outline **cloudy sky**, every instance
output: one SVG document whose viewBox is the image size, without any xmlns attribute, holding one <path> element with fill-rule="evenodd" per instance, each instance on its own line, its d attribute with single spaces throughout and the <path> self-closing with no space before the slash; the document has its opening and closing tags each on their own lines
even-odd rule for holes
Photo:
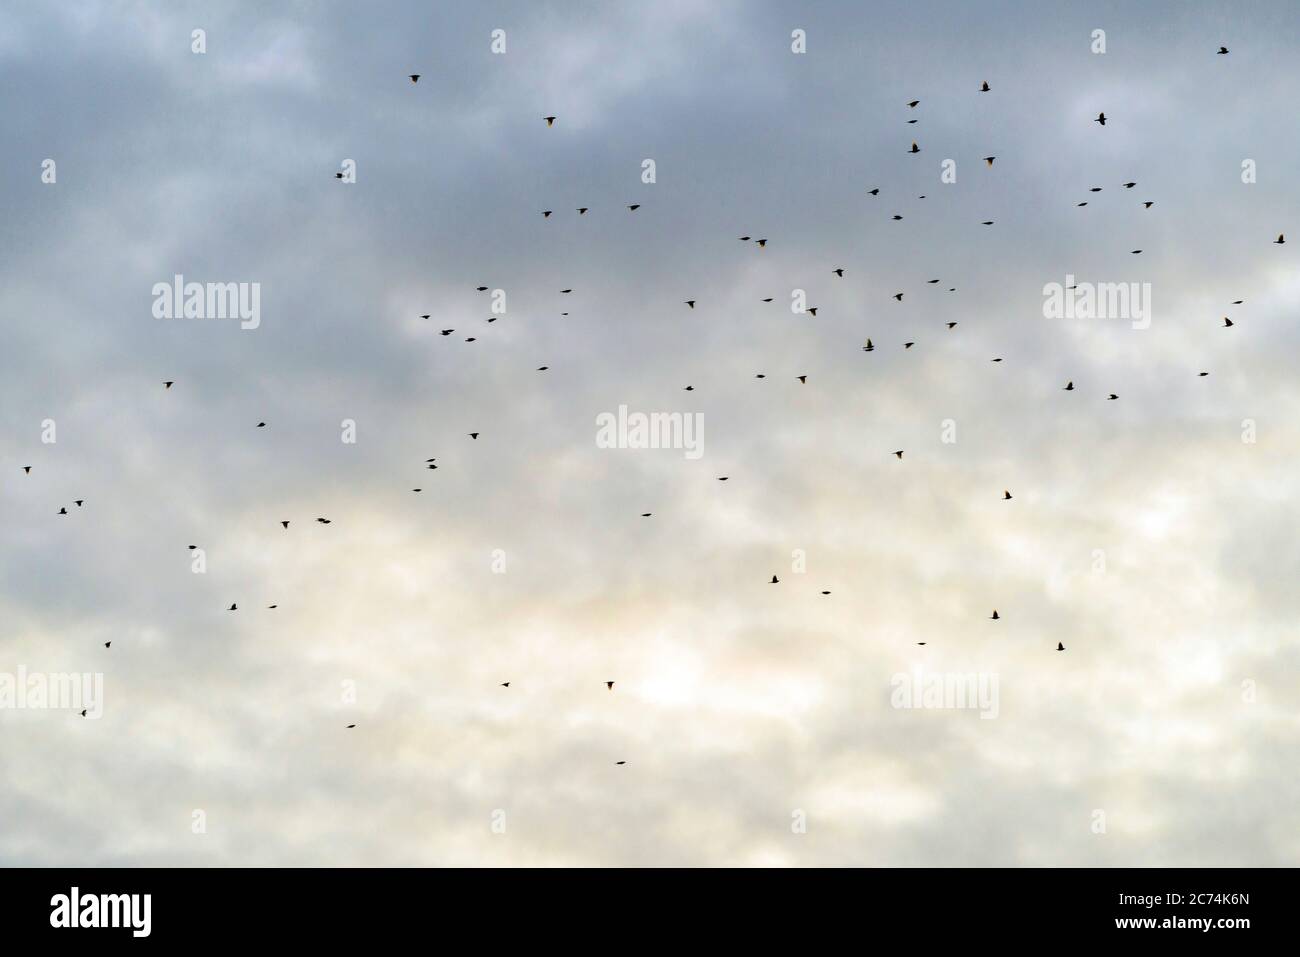
<svg viewBox="0 0 1300 957">
<path fill-rule="evenodd" d="M 103 717 L 50 708 L 0 708 L 0 862 L 13 865 L 1293 865 L 1300 863 L 1296 493 L 1300 272 L 1288 233 L 1300 244 L 1300 76 L 1293 4 L 819 3 L 70 3 L 0 7 L 0 153 L 6 170 L 0 230 L 0 672 L 102 673 Z M 152 288 L 179 273 L 191 281 L 259 283 L 261 322 L 154 318 Z M 704 451 L 599 448 L 596 419 L 619 409 L 700 414 Z M 1077 281 L 1149 284 L 1150 328 L 1119 318 L 1045 318 L 1044 285 Z M 996 675 L 998 712 L 894 708 L 895 675 Z M 498 321 L 478 285 L 507 294 Z M 818 314 L 791 311 L 800 289 Z"/>
</svg>

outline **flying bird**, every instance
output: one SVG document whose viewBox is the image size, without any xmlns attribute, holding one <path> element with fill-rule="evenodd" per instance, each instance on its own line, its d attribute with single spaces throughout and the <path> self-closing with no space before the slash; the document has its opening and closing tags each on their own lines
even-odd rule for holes
<svg viewBox="0 0 1300 957">
<path fill-rule="evenodd" d="M 546 116 L 544 118 L 546 122 L 547 127 L 552 127 L 556 118 L 555 116 Z"/>
<path fill-rule="evenodd" d="M 1106 124 L 1106 117 L 1104 112 L 1098 114 L 1098 117 L 1093 121 L 1098 123 L 1103 126 Z"/>
<path fill-rule="evenodd" d="M 983 81 L 981 87 L 980 92 L 990 92 L 990 87 L 987 81 Z"/>
<path fill-rule="evenodd" d="M 413 74 L 408 76 L 413 84 L 418 82 L 421 76 L 421 75 L 417 74 Z"/>
</svg>

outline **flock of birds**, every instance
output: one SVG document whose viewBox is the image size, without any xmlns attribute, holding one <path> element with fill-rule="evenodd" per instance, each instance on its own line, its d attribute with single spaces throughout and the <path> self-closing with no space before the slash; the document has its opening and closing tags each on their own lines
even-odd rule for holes
<svg viewBox="0 0 1300 957">
<path fill-rule="evenodd" d="M 745 235 L 738 237 L 740 242 L 752 243 L 760 250 L 767 247 L 769 239 L 765 237 L 758 238 Z M 846 268 L 835 265 L 829 273 L 838 279 L 845 278 Z M 1105 112 L 1101 112 L 1092 120 L 1103 128 L 1110 119 Z M 905 153 L 915 155 L 923 151 L 915 139 Z M 922 103 L 918 98 L 904 103 L 908 110 L 915 111 Z M 868 337 L 861 350 L 870 353 L 878 348 Z M 553 114 L 542 118 L 548 128 L 554 127 L 558 117 Z M 865 191 L 870 197 L 879 197 L 883 191 L 880 187 L 874 186 Z M 983 81 L 977 91 L 984 94 L 993 92 L 988 82 Z M 437 470 L 436 458 L 428 458 L 424 463 L 428 470 Z M 991 155 L 981 159 L 991 169 L 998 157 Z M 1134 180 L 1120 184 L 1121 189 L 1132 190 L 1138 185 Z M 550 219 L 556 211 L 552 209 L 543 209 L 540 213 L 544 219 Z M 586 216 L 592 207 L 576 207 L 577 216 Z M 1070 380 L 1061 388 L 1069 393 L 1075 391 L 1074 381 Z M 890 453 L 900 461 L 904 459 L 905 450 L 897 449 Z M 1224 316 L 1222 328 L 1232 328 L 1235 324 L 1231 318 Z M 683 300 L 688 309 L 695 310 L 698 299 Z M 989 617 L 991 621 L 1002 621 L 1000 613 L 995 608 Z M 627 211 L 635 213 L 642 204 L 633 203 L 625 206 Z M 323 525 L 331 525 L 331 518 L 317 517 L 314 521 Z M 1285 244 L 1285 234 L 1279 233 L 1273 243 L 1279 245 Z M 1010 490 L 1003 490 L 1002 501 L 1011 501 L 1013 497 Z M 817 306 L 807 306 L 804 311 L 815 317 L 817 313 Z M 893 300 L 903 302 L 905 290 L 892 295 Z M 1150 200 L 1142 200 L 1142 207 L 1149 210 L 1156 204 Z M 409 74 L 411 84 L 418 84 L 421 74 Z M 281 528 L 288 531 L 292 520 L 280 520 Z M 780 578 L 774 573 L 768 582 L 772 585 L 780 584 Z M 174 379 L 163 382 L 165 390 L 171 390 L 175 383 Z M 439 330 L 441 336 L 451 336 L 455 328 Z M 61 506 L 56 514 L 63 516 L 70 514 L 66 506 Z M 237 602 L 232 602 L 227 610 L 234 613 L 240 609 Z M 1216 55 L 1228 55 L 1231 51 L 1221 45 Z M 1106 400 L 1113 401 L 1120 399 L 1116 393 L 1107 393 Z M 916 342 L 909 340 L 902 343 L 904 349 L 911 349 Z M 85 505 L 85 500 L 77 499 L 73 503 L 78 510 Z M 807 374 L 795 377 L 801 385 L 807 383 Z M 605 681 L 607 691 L 613 692 L 615 681 Z M 959 324 L 955 321 L 948 321 L 945 326 L 951 331 Z M 1089 191 L 1094 194 L 1104 191 L 1101 186 L 1093 186 Z M 467 437 L 477 441 L 480 432 L 469 432 Z M 479 285 L 475 290 L 480 293 L 487 292 L 490 287 Z M 23 473 L 31 475 L 32 465 L 22 466 Z M 927 281 L 927 285 L 938 285 L 942 280 L 935 278 Z M 903 215 L 896 213 L 892 215 L 892 221 L 902 221 Z M 1064 644 L 1058 641 L 1055 651 L 1066 651 Z M 982 221 L 982 226 L 993 227 L 995 220 Z M 511 681 L 502 681 L 499 686 L 509 690 Z M 905 122 L 913 126 L 919 121 L 914 116 Z M 572 294 L 573 288 L 560 289 L 560 294 Z M 1002 356 L 994 356 L 990 361 L 996 363 L 1003 362 Z M 544 365 L 537 368 L 538 373 L 548 371 L 549 366 Z M 652 518 L 653 512 L 640 513 L 642 518 Z M 774 297 L 762 298 L 762 303 L 773 303 Z M 1077 202 L 1077 207 L 1087 207 L 1088 200 Z M 730 476 L 717 476 L 717 481 L 726 482 Z M 267 422 L 257 422 L 256 428 L 266 428 Z M 431 314 L 422 314 L 419 319 L 431 320 Z M 694 391 L 694 385 L 686 385 L 683 391 Z M 765 373 L 756 373 L 755 378 L 766 379 Z M 424 490 L 421 486 L 411 489 L 417 494 Z M 1143 249 L 1133 249 L 1132 254 L 1142 254 Z M 1244 300 L 1233 300 L 1233 305 L 1242 305 Z M 1203 378 L 1210 373 L 1201 370 L 1198 375 Z M 820 595 L 827 596 L 832 593 L 828 590 L 822 590 Z M 346 729 L 355 729 L 357 724 L 347 724 Z M 344 174 L 335 172 L 335 178 L 342 179 Z M 276 603 L 266 607 L 271 610 L 278 608 Z M 188 548 L 193 550 L 200 547 L 191 543 Z M 956 287 L 948 287 L 948 292 L 957 292 Z M 112 641 L 103 644 L 106 649 L 111 647 Z M 464 341 L 473 342 L 476 337 L 469 337 Z M 626 761 L 619 760 L 616 765 L 625 765 Z M 495 316 L 486 321 L 495 321 Z M 926 645 L 922 640 L 918 645 Z M 87 712 L 81 711 L 83 718 Z M 1070 286 L 1071 291 L 1078 287 Z"/>
</svg>

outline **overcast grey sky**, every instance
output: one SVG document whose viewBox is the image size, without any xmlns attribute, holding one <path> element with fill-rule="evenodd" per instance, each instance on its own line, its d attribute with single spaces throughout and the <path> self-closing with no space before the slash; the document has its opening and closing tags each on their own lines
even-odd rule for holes
<svg viewBox="0 0 1300 957">
<path fill-rule="evenodd" d="M 1293 3 L 654 3 L 0 3 L 0 153 L 5 169 L 0 233 L 0 671 L 103 673 L 103 716 L 0 707 L 0 863 L 19 865 L 725 865 L 1294 865 L 1300 862 L 1297 638 L 1298 248 L 1300 162 L 1300 22 Z M 179 273 L 191 281 L 259 283 L 261 323 L 153 318 L 153 287 Z M 704 452 L 598 448 L 596 417 L 619 409 L 701 414 Z M 1149 283 L 1151 320 L 1045 318 L 1044 285 L 1078 281 Z M 892 707 L 892 680 L 914 672 L 998 676 L 998 714 Z M 494 323 L 481 286 L 505 290 L 508 308 Z M 796 289 L 818 314 L 791 312 Z"/>
</svg>

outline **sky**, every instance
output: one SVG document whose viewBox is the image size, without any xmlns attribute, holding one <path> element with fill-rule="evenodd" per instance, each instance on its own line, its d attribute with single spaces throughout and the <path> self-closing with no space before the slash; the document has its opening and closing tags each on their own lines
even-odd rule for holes
<svg viewBox="0 0 1300 957">
<path fill-rule="evenodd" d="M 97 3 L 0 4 L 0 152 L 5 170 L 0 237 L 0 674 L 100 675 L 97 713 L 0 703 L 0 864 L 23 866 L 1279 866 L 1300 864 L 1296 488 L 1298 256 L 1300 210 L 1298 21 L 1292 4 L 951 2 Z M 156 318 L 154 289 L 185 281 L 257 284 L 259 320 Z M 701 422 L 700 450 L 601 447 L 597 421 L 623 407 Z M 1150 318 L 1048 316 L 1045 286 L 1136 282 Z M 899 707 L 899 685 L 970 675 L 997 691 L 992 707 Z"/>
</svg>

